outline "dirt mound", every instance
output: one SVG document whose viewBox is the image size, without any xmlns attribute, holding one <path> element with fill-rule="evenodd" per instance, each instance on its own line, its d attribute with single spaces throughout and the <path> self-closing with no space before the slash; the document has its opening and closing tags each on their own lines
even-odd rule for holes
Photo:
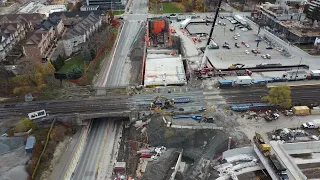
<svg viewBox="0 0 320 180">
<path fill-rule="evenodd" d="M 206 171 L 203 167 L 208 166 L 210 161 L 216 156 L 220 154 L 227 149 L 228 143 L 228 134 L 220 130 L 215 130 L 201 129 L 197 130 L 185 129 L 177 129 L 165 127 L 161 117 L 155 117 L 148 126 L 148 137 L 150 145 L 155 146 L 164 146 L 170 148 L 183 149 L 183 156 L 187 158 L 191 159 L 195 162 L 187 169 L 184 179 L 204 179 L 204 175 Z M 177 158 L 177 154 L 175 152 L 173 157 L 169 157 L 166 159 L 167 163 L 166 166 L 172 166 L 170 161 L 176 162 Z M 159 177 L 163 177 L 159 179 L 162 179 L 165 175 L 166 171 L 154 169 Z M 145 177 L 150 177 L 147 173 Z M 161 176 L 158 174 L 164 174 Z M 148 172 L 148 168 L 146 171 Z"/>
</svg>

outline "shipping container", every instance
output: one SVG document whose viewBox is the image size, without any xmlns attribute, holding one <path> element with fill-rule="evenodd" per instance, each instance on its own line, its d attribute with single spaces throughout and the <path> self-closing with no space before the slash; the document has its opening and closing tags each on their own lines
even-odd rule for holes
<svg viewBox="0 0 320 180">
<path fill-rule="evenodd" d="M 239 85 L 250 85 L 254 82 L 252 82 L 252 78 L 249 76 L 237 76 L 236 82 L 235 83 Z"/>
<path fill-rule="evenodd" d="M 295 115 L 309 115 L 310 113 L 310 109 L 306 106 L 294 106 L 292 109 Z"/>
<path fill-rule="evenodd" d="M 231 80 L 220 80 L 219 83 L 219 87 L 231 87 L 233 85 L 233 81 Z"/>
<path fill-rule="evenodd" d="M 26 144 L 25 149 L 27 153 L 32 153 L 33 148 L 36 141 L 35 137 L 33 136 L 29 136 L 27 139 L 27 140 Z"/>
</svg>

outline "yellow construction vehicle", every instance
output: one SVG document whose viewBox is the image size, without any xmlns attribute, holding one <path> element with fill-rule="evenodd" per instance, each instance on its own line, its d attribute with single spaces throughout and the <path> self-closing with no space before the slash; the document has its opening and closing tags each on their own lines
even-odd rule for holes
<svg viewBox="0 0 320 180">
<path fill-rule="evenodd" d="M 254 138 L 253 136 L 253 140 L 256 145 L 256 147 L 257 145 L 259 149 L 265 156 L 269 156 L 270 154 L 271 149 L 271 145 L 266 143 L 265 142 L 263 138 L 260 134 L 256 132 Z"/>
<path fill-rule="evenodd" d="M 156 108 L 165 109 L 169 109 L 167 108 L 173 107 L 174 103 L 174 100 L 172 99 L 168 99 L 162 96 L 157 96 L 154 101 L 150 104 L 150 109 L 152 110 Z"/>
</svg>

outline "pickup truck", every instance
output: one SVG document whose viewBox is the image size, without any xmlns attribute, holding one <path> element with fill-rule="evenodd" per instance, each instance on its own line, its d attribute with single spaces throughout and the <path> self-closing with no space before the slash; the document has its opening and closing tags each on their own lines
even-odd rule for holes
<svg viewBox="0 0 320 180">
<path fill-rule="evenodd" d="M 316 119 L 318 120 L 314 120 L 310 122 L 304 123 L 302 125 L 303 128 L 308 129 L 315 129 L 320 127 L 320 119 Z"/>
</svg>

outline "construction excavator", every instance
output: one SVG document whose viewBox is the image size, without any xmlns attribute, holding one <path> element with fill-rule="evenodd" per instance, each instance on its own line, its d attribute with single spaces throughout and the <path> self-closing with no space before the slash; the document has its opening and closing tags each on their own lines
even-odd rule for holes
<svg viewBox="0 0 320 180">
<path fill-rule="evenodd" d="M 157 96 L 154 100 L 150 105 L 150 109 L 152 110 L 157 109 L 167 109 L 174 106 L 174 99 L 168 99 L 165 97 L 161 96 Z"/>
</svg>

